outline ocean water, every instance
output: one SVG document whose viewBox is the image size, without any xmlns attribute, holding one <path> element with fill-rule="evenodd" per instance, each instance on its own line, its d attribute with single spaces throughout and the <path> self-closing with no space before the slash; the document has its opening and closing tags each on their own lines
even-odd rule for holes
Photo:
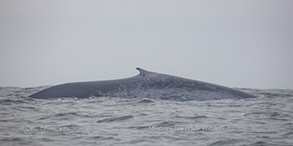
<svg viewBox="0 0 293 146">
<path fill-rule="evenodd" d="M 293 90 L 277 90 L 241 89 L 240 90 L 257 95 L 259 98 L 254 98 L 239 100 L 233 100 L 229 99 L 209 101 L 186 101 L 186 102 L 140 98 L 130 99 L 102 97 L 94 97 L 86 99 L 56 99 L 46 100 L 29 98 L 27 96 L 47 87 L 26 88 L 10 87 L 0 87 L 0 146 L 7 146 L 19 145 L 26 146 L 78 145 L 137 145 L 142 146 L 155 145 L 162 146 L 181 145 L 236 146 L 244 145 L 255 146 L 271 145 L 286 146 L 293 145 Z"/>
</svg>

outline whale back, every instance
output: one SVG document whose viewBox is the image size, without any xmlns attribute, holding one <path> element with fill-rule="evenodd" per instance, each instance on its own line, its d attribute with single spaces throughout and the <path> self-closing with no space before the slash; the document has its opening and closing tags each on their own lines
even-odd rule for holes
<svg viewBox="0 0 293 146">
<path fill-rule="evenodd" d="M 169 75 L 150 72 L 140 68 L 136 68 L 140 73 L 136 76 L 128 78 L 122 79 L 104 81 L 84 82 L 70 83 L 58 85 L 44 90 L 30 96 L 36 98 L 51 98 L 55 97 L 59 98 L 64 97 L 73 97 L 84 98 L 92 96 L 122 97 L 123 98 L 134 98 L 138 97 L 159 99 L 170 100 L 186 101 L 191 100 L 206 100 L 229 99 L 238 99 L 255 97 L 253 95 L 223 86 L 203 82 Z"/>
</svg>

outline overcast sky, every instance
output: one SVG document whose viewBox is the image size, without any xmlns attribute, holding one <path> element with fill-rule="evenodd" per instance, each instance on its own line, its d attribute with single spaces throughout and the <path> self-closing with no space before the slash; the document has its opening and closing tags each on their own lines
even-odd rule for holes
<svg viewBox="0 0 293 146">
<path fill-rule="evenodd" d="M 276 88 L 293 89 L 293 0 L 203 0 L 199 1 L 191 0 L 75 0 L 0 0 L 0 86 L 15 86 L 26 87 L 46 85 L 54 85 L 69 82 L 102 80 L 122 78 L 137 75 L 136 67 L 144 68 L 148 70 L 214 83 L 231 87 L 260 88 Z"/>
</svg>

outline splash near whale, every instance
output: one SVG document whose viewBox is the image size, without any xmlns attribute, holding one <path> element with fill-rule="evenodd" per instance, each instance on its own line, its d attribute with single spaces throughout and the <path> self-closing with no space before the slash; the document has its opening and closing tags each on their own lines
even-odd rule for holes
<svg viewBox="0 0 293 146">
<path fill-rule="evenodd" d="M 58 85 L 48 88 L 29 96 L 29 97 L 41 99 L 60 98 L 76 97 L 77 98 L 86 98 L 94 96 L 130 98 L 135 98 L 139 97 L 144 98 L 149 98 L 167 100 L 185 101 L 196 100 L 208 100 L 231 99 L 237 99 L 252 98 L 256 97 L 256 96 L 240 91 L 230 88 L 214 84 L 179 77 L 147 71 L 138 67 L 137 69 L 140 73 L 136 76 L 128 78 L 104 81 L 78 82 L 73 83 L 69 83 Z"/>
</svg>

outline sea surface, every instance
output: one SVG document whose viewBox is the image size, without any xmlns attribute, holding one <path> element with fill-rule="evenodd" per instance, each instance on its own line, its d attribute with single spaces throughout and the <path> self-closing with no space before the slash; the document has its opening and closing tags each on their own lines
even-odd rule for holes
<svg viewBox="0 0 293 146">
<path fill-rule="evenodd" d="M 29 95 L 47 87 L 43 86 L 34 88 L 0 87 L 0 146 L 31 146 L 74 145 L 80 146 L 91 145 L 132 145 L 145 146 L 154 145 L 163 146 L 182 145 L 186 146 L 190 145 L 219 146 L 265 146 L 269 145 L 276 146 L 286 146 L 293 145 L 293 90 L 284 90 L 276 89 L 272 90 L 254 89 L 238 89 L 259 96 L 256 98 L 233 100 L 229 99 L 208 101 L 187 101 L 183 102 L 177 101 L 149 99 L 145 98 L 135 98 L 129 99 L 121 98 L 95 97 L 84 99 L 53 99 L 47 100 L 28 98 Z"/>
</svg>

